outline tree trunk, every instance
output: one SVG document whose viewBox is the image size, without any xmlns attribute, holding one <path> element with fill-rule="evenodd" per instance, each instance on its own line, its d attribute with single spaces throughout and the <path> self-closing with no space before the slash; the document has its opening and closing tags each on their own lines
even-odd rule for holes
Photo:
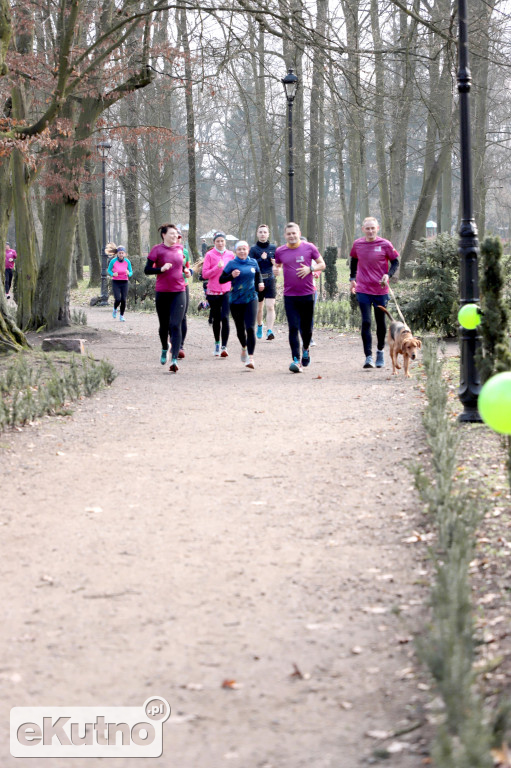
<svg viewBox="0 0 511 768">
<path fill-rule="evenodd" d="M 324 61 L 319 49 L 314 57 L 311 88 L 310 105 L 310 141 L 309 145 L 310 153 L 309 188 L 308 194 L 306 236 L 309 241 L 316 243 L 318 238 L 318 202 L 320 179 L 320 141 L 322 117 L 320 111 L 320 105 L 324 89 Z M 326 25 L 327 7 L 328 0 L 316 0 L 317 8 L 316 32 L 320 39 L 324 37 Z"/>
<path fill-rule="evenodd" d="M 38 268 L 36 256 L 34 226 L 27 179 L 27 171 L 23 157 L 18 149 L 14 149 L 11 156 L 14 202 L 14 210 L 16 226 L 16 240 L 18 257 L 16 262 L 17 278 L 17 324 L 21 329 L 29 328 L 36 288 Z"/>
<path fill-rule="evenodd" d="M 45 218 L 43 234 L 44 250 L 38 281 L 32 321 L 33 327 L 45 326 L 47 330 L 70 324 L 69 289 L 74 236 L 78 209 L 77 200 L 68 199 L 64 202 L 51 202 L 47 200 L 45 208 Z"/>
<path fill-rule="evenodd" d="M 9 351 L 19 351 L 24 348 L 30 348 L 25 336 L 18 327 L 11 319 L 7 311 L 4 288 L 4 260 L 2 257 L 0 273 L 3 282 L 0 288 L 0 354 Z M 10 160 L 8 156 L 0 159 L 0 253 L 4 254 L 6 238 L 12 206 L 12 194 Z M 0 36 L 2 20 L 1 5 L 0 5 Z M 1 52 L 1 41 L 0 43 L 0 54 Z"/>
<path fill-rule="evenodd" d="M 197 238 L 197 194 L 196 171 L 195 142 L 195 117 L 193 99 L 193 84 L 190 49 L 187 26 L 186 10 L 182 9 L 179 13 L 180 28 L 179 28 L 184 54 L 186 122 L 189 200 L 188 243 L 193 262 L 197 260 L 199 256 Z"/>
<path fill-rule="evenodd" d="M 372 0 L 370 9 L 372 32 L 375 50 L 374 60 L 375 72 L 375 92 L 374 127 L 376 162 L 377 166 L 381 217 L 381 233 L 383 237 L 390 238 L 392 228 L 389 183 L 385 153 L 385 106 L 384 102 L 385 82 L 383 56 L 381 52 L 382 44 L 379 21 L 379 13 L 378 0 Z"/>
<path fill-rule="evenodd" d="M 426 228 L 426 224 L 431 208 L 435 191 L 442 173 L 447 164 L 450 159 L 451 145 L 445 142 L 438 156 L 430 170 L 429 176 L 424 180 L 419 199 L 401 256 L 401 268 L 414 256 L 413 241 L 420 239 Z"/>
<path fill-rule="evenodd" d="M 83 281 L 84 250 L 84 244 L 82 240 L 82 229 L 80 219 L 80 211 L 79 209 L 77 217 L 75 237 L 75 268 L 77 281 Z M 81 208 L 81 201 L 78 207 Z"/>
</svg>

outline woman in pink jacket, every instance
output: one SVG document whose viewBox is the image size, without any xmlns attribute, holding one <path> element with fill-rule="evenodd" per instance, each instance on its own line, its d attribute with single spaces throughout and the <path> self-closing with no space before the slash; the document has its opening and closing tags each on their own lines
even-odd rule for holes
<svg viewBox="0 0 511 768">
<path fill-rule="evenodd" d="M 218 231 L 213 236 L 214 247 L 206 253 L 202 269 L 202 277 L 208 280 L 207 293 L 207 299 L 210 306 L 213 330 L 215 341 L 215 349 L 214 353 L 216 357 L 228 357 L 227 346 L 229 335 L 229 294 L 231 287 L 231 282 L 221 284 L 219 280 L 224 268 L 230 260 L 235 258 L 235 253 L 226 249 L 226 241 L 224 232 Z"/>
</svg>

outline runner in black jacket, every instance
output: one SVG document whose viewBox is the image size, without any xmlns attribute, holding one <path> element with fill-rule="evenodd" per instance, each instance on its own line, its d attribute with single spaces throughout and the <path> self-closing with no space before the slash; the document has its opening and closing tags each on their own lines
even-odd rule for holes
<svg viewBox="0 0 511 768">
<path fill-rule="evenodd" d="M 270 233 L 268 226 L 263 224 L 257 228 L 257 243 L 250 248 L 249 257 L 257 261 L 262 277 L 265 289 L 258 294 L 257 333 L 257 338 L 261 339 L 263 335 L 263 314 L 264 302 L 266 299 L 266 317 L 267 329 L 266 340 L 270 340 L 274 339 L 273 327 L 275 319 L 276 281 L 274 271 L 275 264 L 274 260 L 276 245 L 270 243 L 269 239 Z"/>
</svg>

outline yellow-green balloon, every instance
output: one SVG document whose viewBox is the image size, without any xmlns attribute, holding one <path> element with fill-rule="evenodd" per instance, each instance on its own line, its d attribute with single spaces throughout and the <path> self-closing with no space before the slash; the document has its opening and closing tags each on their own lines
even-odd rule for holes
<svg viewBox="0 0 511 768">
<path fill-rule="evenodd" d="M 495 431 L 502 434 L 511 434 L 511 371 L 497 374 L 489 379 L 482 388 L 478 400 L 478 409 L 484 422 Z"/>
<path fill-rule="evenodd" d="M 467 304 L 460 308 L 458 315 L 458 321 L 463 328 L 473 330 L 481 323 L 481 316 L 479 312 L 479 307 L 475 304 Z"/>
</svg>

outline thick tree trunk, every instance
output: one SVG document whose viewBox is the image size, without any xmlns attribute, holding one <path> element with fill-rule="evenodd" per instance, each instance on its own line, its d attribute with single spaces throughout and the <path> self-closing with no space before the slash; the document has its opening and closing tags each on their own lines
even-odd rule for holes
<svg viewBox="0 0 511 768">
<path fill-rule="evenodd" d="M 372 31 L 375 50 L 374 64 L 375 68 L 375 92 L 374 127 L 376 162 L 377 166 L 381 217 L 381 233 L 383 237 L 390 238 L 392 229 L 389 184 L 385 151 L 386 140 L 385 135 L 385 105 L 384 101 L 385 87 L 385 81 L 383 57 L 381 52 L 382 44 L 380 29 L 378 0 L 371 0 L 371 6 L 370 10 Z"/>
<path fill-rule="evenodd" d="M 309 241 L 316 243 L 318 238 L 318 202 L 320 179 L 320 144 L 322 117 L 320 107 L 324 90 L 324 61 L 320 48 L 314 57 L 311 89 L 310 108 L 310 164 L 306 235 Z M 317 0 L 317 11 L 316 32 L 321 39 L 325 34 L 327 10 L 327 0 Z"/>
<path fill-rule="evenodd" d="M 32 322 L 34 327 L 45 326 L 47 330 L 70 324 L 69 291 L 74 234 L 76 228 L 77 210 L 77 200 L 69 200 L 64 203 L 53 203 L 47 200 L 43 234 L 44 248 L 43 258 L 39 275 Z"/>
<path fill-rule="evenodd" d="M 83 281 L 84 250 L 84 244 L 82 240 L 82 230 L 80 220 L 80 211 L 78 211 L 75 236 L 75 269 L 77 281 Z M 81 203 L 80 201 L 79 207 L 81 207 Z"/>
<path fill-rule="evenodd" d="M 25 329 L 29 327 L 31 319 L 36 288 L 38 269 L 36 255 L 34 226 L 30 198 L 30 189 L 27 182 L 27 171 L 23 157 L 18 149 L 12 151 L 11 160 L 13 187 L 14 210 L 16 227 L 16 240 L 18 257 L 16 262 L 17 278 L 17 323 L 20 328 Z"/>
<path fill-rule="evenodd" d="M 181 39 L 184 53 L 186 122 L 187 144 L 188 185 L 189 189 L 189 218 L 188 243 L 193 262 L 197 260 L 199 256 L 197 238 L 197 194 L 196 171 L 195 142 L 195 116 L 193 100 L 193 84 L 190 49 L 187 26 L 186 10 L 182 9 L 179 14 Z"/>
<path fill-rule="evenodd" d="M 401 255 L 401 268 L 414 256 L 413 241 L 420 239 L 426 228 L 426 223 L 430 213 L 436 188 L 442 173 L 450 159 L 451 151 L 451 145 L 445 142 L 438 156 L 430 170 L 429 176 L 424 180 L 419 199 L 411 225 Z"/>
</svg>

